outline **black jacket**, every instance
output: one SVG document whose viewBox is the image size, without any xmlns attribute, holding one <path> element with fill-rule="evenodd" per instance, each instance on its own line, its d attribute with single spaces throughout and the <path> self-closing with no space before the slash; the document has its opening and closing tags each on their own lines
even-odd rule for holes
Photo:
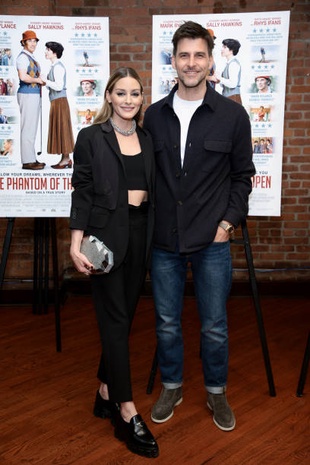
<svg viewBox="0 0 310 465">
<path fill-rule="evenodd" d="M 248 115 L 241 105 L 219 94 L 207 84 L 207 91 L 202 103 L 195 112 L 189 124 L 183 167 L 181 166 L 180 147 L 180 122 L 173 109 L 173 97 L 178 87 L 176 85 L 168 96 L 153 104 L 147 109 L 144 119 L 144 127 L 151 133 L 155 151 L 156 173 L 156 183 L 154 245 L 168 251 L 174 251 L 178 242 L 180 253 L 188 253 L 200 250 L 213 241 L 219 222 L 224 219 L 236 226 L 246 217 L 248 210 L 248 197 L 252 188 L 251 178 L 255 173 L 252 157 L 251 128 Z"/>
<path fill-rule="evenodd" d="M 73 192 L 70 219 L 70 228 L 84 231 L 85 235 L 92 234 L 105 243 L 114 252 L 114 268 L 118 266 L 124 258 L 127 250 L 129 234 L 128 194 L 124 165 L 115 133 L 111 125 L 107 122 L 103 124 L 95 124 L 80 131 L 78 135 L 74 151 L 74 169 L 72 179 Z M 137 132 L 145 164 L 146 177 L 148 186 L 149 205 L 147 247 L 147 257 L 149 252 L 152 237 L 154 218 L 154 168 L 153 145 L 149 133 L 137 126 Z"/>
</svg>

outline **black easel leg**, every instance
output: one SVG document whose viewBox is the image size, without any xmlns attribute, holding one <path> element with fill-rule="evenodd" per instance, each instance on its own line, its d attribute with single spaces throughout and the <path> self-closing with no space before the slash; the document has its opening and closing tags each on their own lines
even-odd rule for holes
<svg viewBox="0 0 310 465">
<path fill-rule="evenodd" d="M 58 264 L 56 222 L 56 218 L 35 218 L 34 245 L 33 287 L 33 313 L 36 314 L 48 313 L 49 297 L 49 263 L 50 241 L 51 241 L 53 281 L 55 316 L 56 350 L 61 353 L 61 338 L 60 315 L 59 283 Z"/>
<path fill-rule="evenodd" d="M 35 218 L 34 221 L 34 243 L 33 264 L 33 303 L 32 307 L 33 311 L 33 315 L 37 313 L 37 309 L 38 289 L 38 265 L 39 243 L 39 218 Z"/>
<path fill-rule="evenodd" d="M 298 384 L 296 394 L 296 396 L 301 397 L 302 397 L 303 393 L 303 391 L 306 380 L 308 368 L 310 356 L 310 333 L 309 331 L 306 347 L 304 354 L 301 370 Z"/>
<path fill-rule="evenodd" d="M 62 348 L 61 339 L 61 332 L 60 309 L 59 286 L 58 261 L 57 240 L 56 221 L 55 217 L 50 219 L 51 227 L 52 250 L 53 264 L 53 274 L 54 296 L 54 300 L 55 322 L 56 344 L 56 348 L 57 352 L 61 352 Z"/>
<path fill-rule="evenodd" d="M 45 278 L 46 268 L 46 259 L 48 268 L 49 245 L 48 231 L 45 218 L 35 218 L 34 223 L 34 251 L 33 274 L 33 313 L 38 314 L 47 313 L 47 307 L 45 293 L 45 286 L 46 282 Z"/>
<path fill-rule="evenodd" d="M 2 289 L 4 278 L 7 261 L 8 256 L 11 242 L 13 229 L 15 221 L 15 218 L 9 218 L 8 217 L 7 228 L 3 244 L 2 254 L 0 266 L 0 289 Z"/>
<path fill-rule="evenodd" d="M 48 313 L 49 288 L 49 253 L 50 239 L 49 224 L 50 218 L 42 218 L 43 225 L 43 229 L 44 239 L 43 245 L 44 249 L 43 254 L 43 263 L 42 265 L 44 268 L 42 279 L 43 289 L 42 295 L 43 297 L 43 311 L 45 314 Z"/>
<path fill-rule="evenodd" d="M 157 348 L 156 347 L 155 352 L 153 358 L 152 365 L 150 373 L 146 391 L 147 394 L 151 394 L 153 390 L 154 384 L 158 366 L 157 352 Z"/>
<path fill-rule="evenodd" d="M 276 396 L 276 394 L 270 360 L 266 337 L 262 313 L 261 310 L 256 278 L 255 273 L 252 254 L 248 232 L 246 221 L 241 224 L 243 237 L 244 246 L 248 268 L 250 282 L 254 304 L 255 308 L 259 332 L 267 376 L 269 387 L 270 396 Z"/>
</svg>

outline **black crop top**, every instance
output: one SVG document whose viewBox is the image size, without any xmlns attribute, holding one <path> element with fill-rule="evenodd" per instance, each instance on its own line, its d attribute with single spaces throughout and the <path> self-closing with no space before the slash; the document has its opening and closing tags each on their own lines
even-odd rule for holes
<svg viewBox="0 0 310 465">
<path fill-rule="evenodd" d="M 129 190 L 141 190 L 146 191 L 148 190 L 145 171 L 144 162 L 143 158 L 142 153 L 135 155 L 123 155 L 123 160 L 124 162 L 127 181 L 127 186 Z"/>
</svg>

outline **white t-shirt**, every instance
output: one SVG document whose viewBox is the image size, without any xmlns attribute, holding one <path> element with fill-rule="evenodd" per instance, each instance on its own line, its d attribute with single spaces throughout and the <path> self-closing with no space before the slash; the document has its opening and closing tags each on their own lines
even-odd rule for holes
<svg viewBox="0 0 310 465">
<path fill-rule="evenodd" d="M 176 92 L 174 95 L 173 106 L 175 112 L 179 119 L 181 127 L 181 138 L 180 142 L 181 156 L 181 166 L 183 166 L 186 144 L 188 129 L 191 119 L 196 110 L 202 103 L 203 99 L 195 100 L 194 101 L 184 100 L 179 97 Z"/>
</svg>

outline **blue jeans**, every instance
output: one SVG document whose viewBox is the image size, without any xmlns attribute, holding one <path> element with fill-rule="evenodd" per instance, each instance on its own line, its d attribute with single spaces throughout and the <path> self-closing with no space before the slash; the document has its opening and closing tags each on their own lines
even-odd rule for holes
<svg viewBox="0 0 310 465">
<path fill-rule="evenodd" d="M 183 308 L 183 299 L 188 263 L 191 264 L 201 328 L 200 346 L 205 387 L 210 393 L 221 393 L 226 388 L 228 365 L 228 336 L 226 303 L 230 291 L 232 278 L 232 266 L 230 252 L 230 246 L 229 242 L 215 242 L 200 251 L 187 255 L 182 255 L 177 252 L 173 253 L 156 248 L 153 249 L 151 275 L 156 314 L 157 352 L 162 382 L 167 389 L 177 388 L 183 384 L 183 358 L 184 354 L 181 319 Z"/>
</svg>

